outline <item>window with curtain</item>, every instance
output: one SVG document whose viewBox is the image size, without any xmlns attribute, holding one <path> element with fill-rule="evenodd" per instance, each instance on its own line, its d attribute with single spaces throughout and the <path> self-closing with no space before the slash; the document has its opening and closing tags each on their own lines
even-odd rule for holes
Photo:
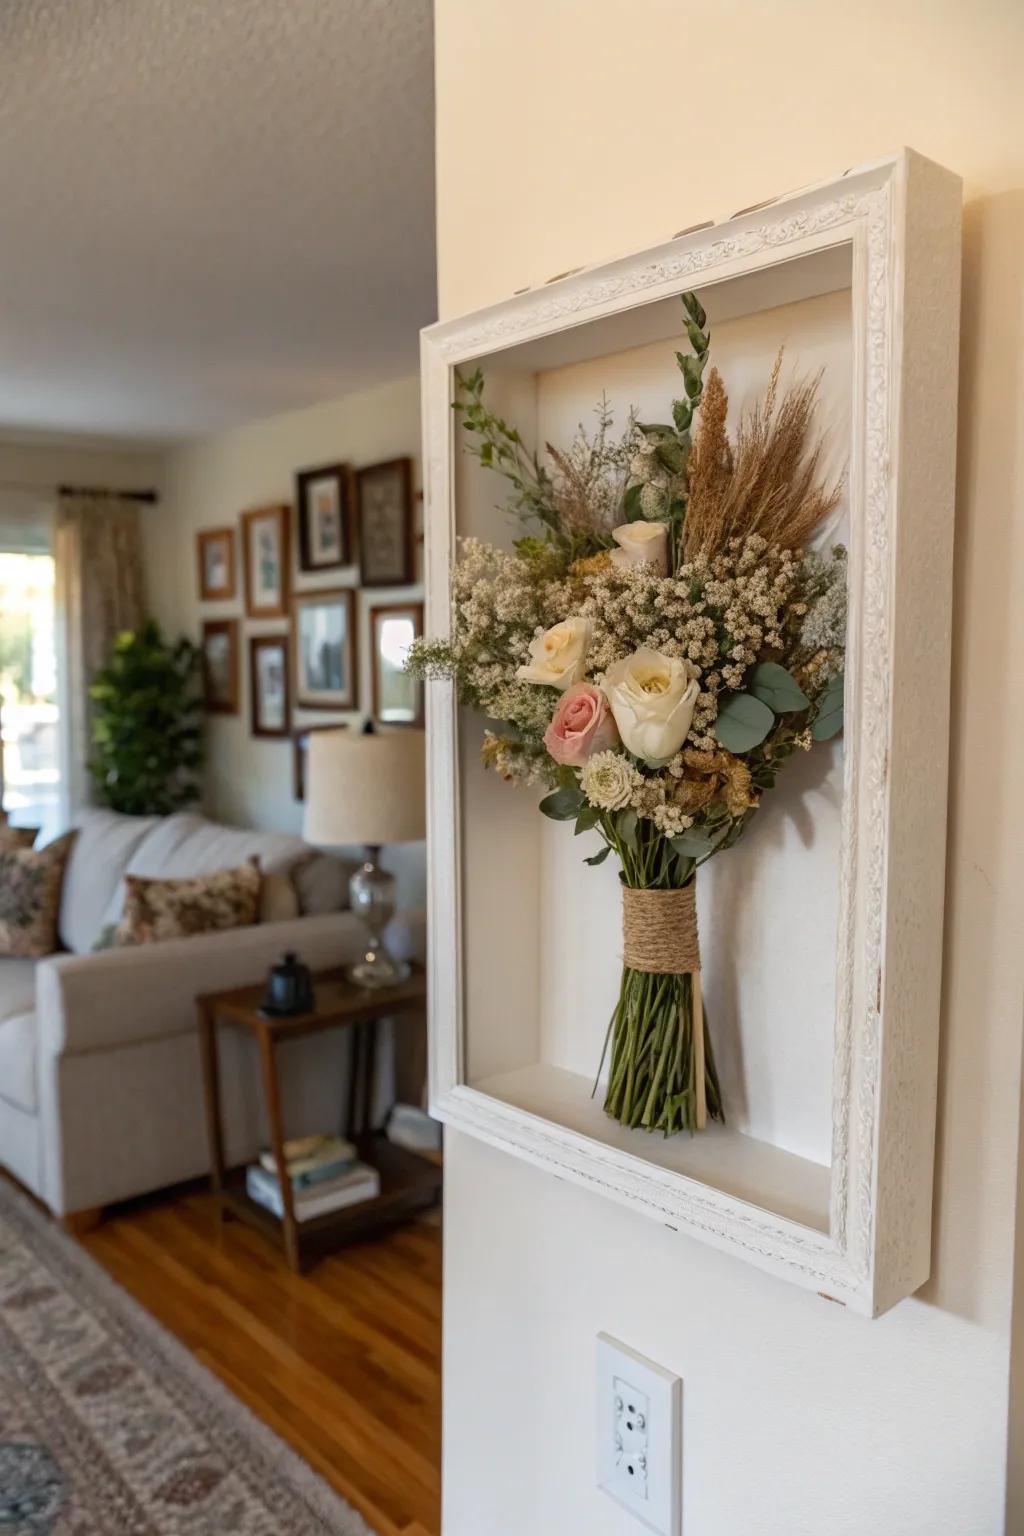
<svg viewBox="0 0 1024 1536">
<path fill-rule="evenodd" d="M 62 712 L 60 708 L 54 562 L 52 548 L 53 506 L 31 493 L 0 491 L 0 786 L 4 816 L 13 824 L 41 828 L 41 841 L 55 836 L 66 822 L 66 803 L 62 778 Z"/>
</svg>

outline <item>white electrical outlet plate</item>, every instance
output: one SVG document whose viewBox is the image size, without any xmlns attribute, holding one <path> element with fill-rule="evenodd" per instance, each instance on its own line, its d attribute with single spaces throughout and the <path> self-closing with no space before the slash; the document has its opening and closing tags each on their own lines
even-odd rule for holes
<svg viewBox="0 0 1024 1536">
<path fill-rule="evenodd" d="M 660 1536 L 680 1536 L 681 1486 L 681 1379 L 602 1332 L 597 1339 L 597 1462 L 599 1487 Z"/>
</svg>

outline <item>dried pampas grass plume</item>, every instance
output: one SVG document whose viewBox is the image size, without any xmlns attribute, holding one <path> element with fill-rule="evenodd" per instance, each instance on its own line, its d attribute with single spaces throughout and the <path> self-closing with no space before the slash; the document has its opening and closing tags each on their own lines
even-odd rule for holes
<svg viewBox="0 0 1024 1536">
<path fill-rule="evenodd" d="M 706 550 L 710 546 L 717 547 L 718 530 L 733 470 L 733 453 L 726 429 L 728 398 L 719 370 L 712 366 L 707 379 L 699 411 L 697 428 L 688 464 L 688 501 L 686 523 L 686 546 L 688 555 Z"/>
<path fill-rule="evenodd" d="M 841 483 L 825 484 L 820 477 L 822 441 L 812 442 L 812 424 L 819 397 L 820 375 L 793 384 L 780 396 L 780 376 L 783 353 L 779 351 L 764 398 L 746 413 L 739 426 L 729 474 L 725 474 L 723 454 L 725 391 L 715 392 L 714 409 L 705 421 L 705 407 L 711 397 L 711 378 L 702 404 L 691 458 L 690 495 L 685 527 L 686 558 L 702 555 L 713 557 L 733 539 L 758 534 L 777 547 L 800 550 L 840 501 Z"/>
</svg>

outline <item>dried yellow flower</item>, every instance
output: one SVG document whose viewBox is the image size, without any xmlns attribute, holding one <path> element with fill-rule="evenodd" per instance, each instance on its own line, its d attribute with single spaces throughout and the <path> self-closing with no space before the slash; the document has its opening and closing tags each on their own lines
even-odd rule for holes
<svg viewBox="0 0 1024 1536">
<path fill-rule="evenodd" d="M 753 787 L 750 772 L 743 761 L 725 750 L 709 751 L 686 749 L 682 754 L 686 776 L 681 782 L 673 798 L 687 810 L 702 808 L 714 799 L 720 800 L 732 816 L 739 816 L 758 803 L 758 796 Z"/>
<path fill-rule="evenodd" d="M 592 575 L 600 575 L 615 568 L 608 551 L 601 551 L 596 554 L 573 562 L 569 569 L 569 575 L 578 577 Z"/>
</svg>

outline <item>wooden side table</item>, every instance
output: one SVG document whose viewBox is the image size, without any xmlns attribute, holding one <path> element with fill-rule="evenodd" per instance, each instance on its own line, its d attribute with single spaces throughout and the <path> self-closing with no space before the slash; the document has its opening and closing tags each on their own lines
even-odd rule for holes
<svg viewBox="0 0 1024 1536">
<path fill-rule="evenodd" d="M 410 979 L 392 988 L 372 991 L 351 986 L 340 969 L 314 977 L 315 1004 L 311 1012 L 286 1018 L 265 1017 L 261 1011 L 264 984 L 198 997 L 197 1006 L 211 1162 L 211 1184 L 223 1214 L 232 1214 L 265 1234 L 283 1250 L 291 1268 L 300 1273 L 316 1256 L 406 1217 L 438 1200 L 443 1176 L 438 1162 L 392 1144 L 370 1124 L 377 1021 L 426 1008 L 425 971 L 417 965 Z M 225 1164 L 217 1028 L 226 1026 L 249 1031 L 258 1041 L 272 1152 L 279 1170 L 285 1167 L 285 1136 L 278 1071 L 279 1044 L 333 1028 L 351 1028 L 355 1034 L 348 1098 L 347 1134 L 355 1141 L 360 1159 L 376 1168 L 380 1176 L 380 1194 L 374 1199 L 301 1222 L 297 1220 L 290 1181 L 282 1180 L 283 1219 L 251 1200 L 245 1189 L 245 1167 L 230 1169 Z"/>
</svg>

